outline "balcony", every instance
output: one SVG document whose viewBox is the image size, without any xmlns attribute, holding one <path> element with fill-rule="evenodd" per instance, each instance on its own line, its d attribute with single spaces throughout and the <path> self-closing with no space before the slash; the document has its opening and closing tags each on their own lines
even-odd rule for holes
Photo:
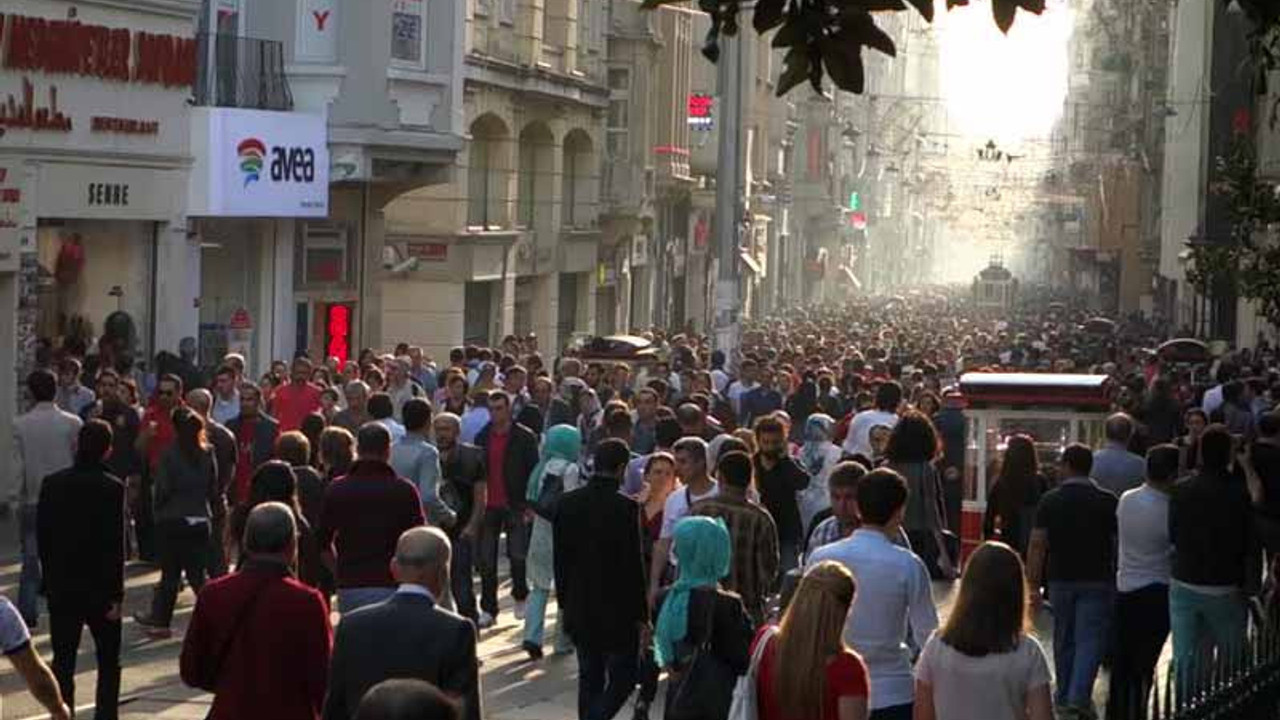
<svg viewBox="0 0 1280 720">
<path fill-rule="evenodd" d="M 279 111 L 292 111 L 293 100 L 285 72 L 284 46 L 282 42 L 227 35 L 199 34 L 197 51 L 200 67 L 194 94 L 194 106 L 223 107 Z"/>
</svg>

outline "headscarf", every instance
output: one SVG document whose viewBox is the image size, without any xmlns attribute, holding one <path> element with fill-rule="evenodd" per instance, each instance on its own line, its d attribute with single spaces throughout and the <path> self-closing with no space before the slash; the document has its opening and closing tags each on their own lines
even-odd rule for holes
<svg viewBox="0 0 1280 720">
<path fill-rule="evenodd" d="M 531 474 L 526 493 L 526 500 L 536 502 L 540 497 L 544 478 L 559 462 L 572 463 L 578 459 L 582 445 L 581 434 L 577 428 L 571 425 L 560 424 L 548 429 L 542 444 L 540 461 Z"/>
<path fill-rule="evenodd" d="M 828 446 L 833 444 L 835 422 L 828 414 L 816 413 L 809 417 L 804 428 L 804 442 L 800 455 L 801 465 L 812 475 L 817 475 L 822 471 L 825 460 L 824 451 Z"/>
<path fill-rule="evenodd" d="M 714 587 L 729 573 L 731 557 L 731 540 L 723 519 L 697 516 L 691 516 L 678 521 L 674 532 L 673 547 L 680 570 L 678 579 L 666 595 L 654 632 L 654 651 L 658 667 L 670 667 L 675 661 L 675 645 L 687 635 L 691 590 L 701 587 Z"/>
</svg>

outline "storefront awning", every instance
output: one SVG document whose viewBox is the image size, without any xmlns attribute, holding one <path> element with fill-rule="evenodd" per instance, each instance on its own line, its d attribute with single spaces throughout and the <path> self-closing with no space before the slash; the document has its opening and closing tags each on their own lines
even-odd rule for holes
<svg viewBox="0 0 1280 720">
<path fill-rule="evenodd" d="M 740 253 L 740 258 L 745 266 L 749 268 L 755 275 L 762 275 L 763 273 L 761 266 L 751 254 L 745 251 Z"/>
</svg>

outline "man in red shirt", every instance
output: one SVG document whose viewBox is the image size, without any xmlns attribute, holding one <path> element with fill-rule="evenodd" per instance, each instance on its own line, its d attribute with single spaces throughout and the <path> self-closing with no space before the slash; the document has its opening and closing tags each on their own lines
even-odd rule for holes
<svg viewBox="0 0 1280 720">
<path fill-rule="evenodd" d="M 300 429 L 303 420 L 312 412 L 318 412 L 321 408 L 321 389 L 310 383 L 313 368 L 311 362 L 306 356 L 294 359 L 291 369 L 291 382 L 277 389 L 271 400 L 271 408 L 274 416 L 280 424 L 280 432 L 287 432 Z"/>
<path fill-rule="evenodd" d="M 156 557 L 151 497 L 153 481 L 160 457 L 175 442 L 176 436 L 172 418 L 172 411 L 183 404 L 183 381 L 175 375 L 167 374 L 159 378 L 154 397 L 145 410 L 139 434 L 135 444 L 145 461 L 140 486 L 129 492 L 131 514 L 133 521 L 139 559 L 150 562 Z"/>
<path fill-rule="evenodd" d="M 247 516 L 245 536 L 246 560 L 238 572 L 210 582 L 202 589 L 184 640 L 179 666 L 183 683 L 215 694 L 208 716 L 211 720 L 238 720 L 242 718 L 270 718 L 282 720 L 320 720 L 327 686 L 332 633 L 326 604 L 319 592 L 293 579 L 291 567 L 296 561 L 296 524 L 288 506 L 273 502 L 258 506 Z"/>
</svg>

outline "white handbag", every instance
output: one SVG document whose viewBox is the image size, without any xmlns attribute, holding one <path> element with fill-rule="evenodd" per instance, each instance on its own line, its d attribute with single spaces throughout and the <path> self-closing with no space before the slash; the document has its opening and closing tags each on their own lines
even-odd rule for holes
<svg viewBox="0 0 1280 720">
<path fill-rule="evenodd" d="M 730 710 L 727 720 L 758 720 L 758 710 L 757 679 L 761 660 L 765 649 L 778 632 L 777 627 L 770 627 L 761 637 L 752 655 L 749 667 L 746 674 L 739 677 L 734 688 Z"/>
</svg>

